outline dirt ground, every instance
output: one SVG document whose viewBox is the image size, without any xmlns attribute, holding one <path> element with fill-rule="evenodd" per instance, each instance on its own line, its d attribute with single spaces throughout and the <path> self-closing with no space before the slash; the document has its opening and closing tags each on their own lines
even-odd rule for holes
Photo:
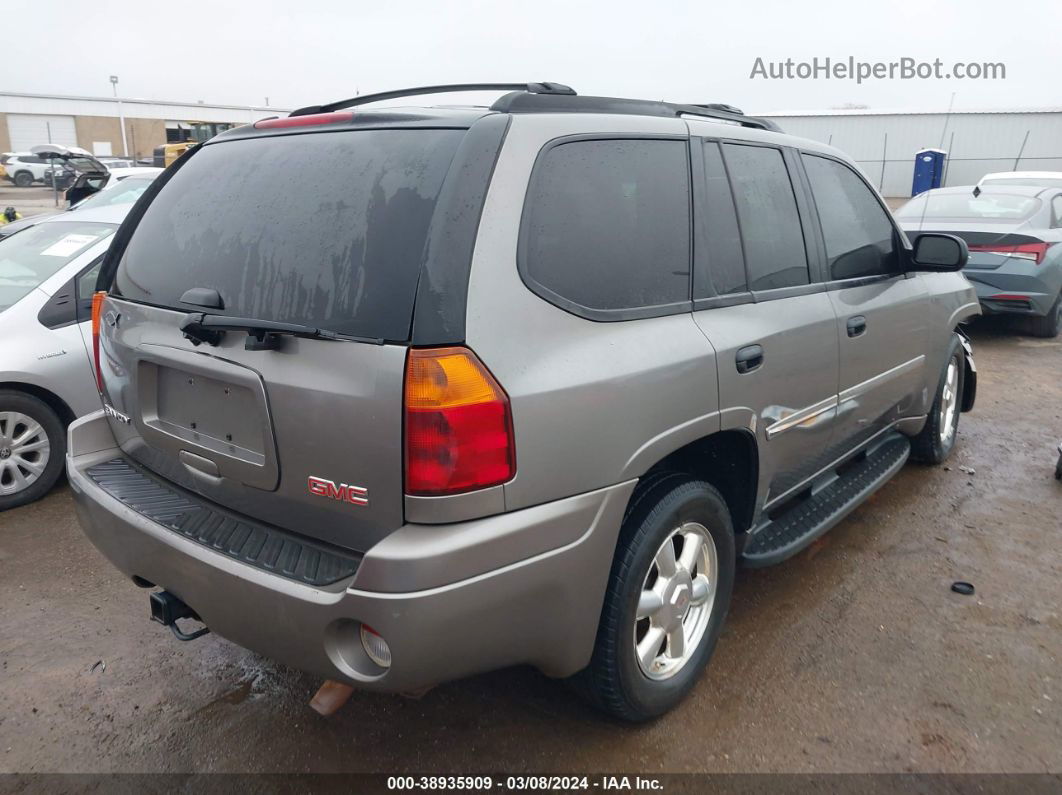
<svg viewBox="0 0 1062 795">
<path fill-rule="evenodd" d="M 211 636 L 185 645 L 148 620 L 147 596 L 111 568 L 79 532 L 65 485 L 39 503 L 0 516 L 0 771 L 198 771 L 448 773 L 738 771 L 1062 771 L 1062 486 L 1052 476 L 1062 425 L 1062 342 L 1019 337 L 995 325 L 979 324 L 973 332 L 981 385 L 976 411 L 961 418 L 959 447 L 946 468 L 909 467 L 809 550 L 779 567 L 740 574 L 731 615 L 712 664 L 689 699 L 670 715 L 640 728 L 615 724 L 581 705 L 564 686 L 528 669 L 509 670 L 436 688 L 420 700 L 359 693 L 333 718 L 320 718 L 306 706 L 319 682 Z M 955 595 L 949 585 L 960 578 L 976 584 L 976 596 Z"/>
</svg>

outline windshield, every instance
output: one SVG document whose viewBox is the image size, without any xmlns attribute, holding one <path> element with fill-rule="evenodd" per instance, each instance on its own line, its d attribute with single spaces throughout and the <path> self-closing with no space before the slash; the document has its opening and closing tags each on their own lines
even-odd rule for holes
<svg viewBox="0 0 1062 795">
<path fill-rule="evenodd" d="M 972 190 L 968 193 L 924 193 L 914 198 L 896 212 L 896 217 L 902 221 L 916 220 L 969 222 L 974 221 L 1004 221 L 1017 222 L 1027 220 L 1040 208 L 1042 202 L 1038 198 L 1009 194 L 983 192 L 978 196 L 974 196 Z"/>
<path fill-rule="evenodd" d="M 438 129 L 377 129 L 340 131 L 244 139 L 202 146 L 168 181 L 144 213 L 119 264 L 114 284 L 119 294 L 134 301 L 191 311 L 179 299 L 189 288 L 216 289 L 224 301 L 224 314 L 305 325 L 348 335 L 398 341 L 408 339 L 414 300 L 437 198 L 464 130 Z"/>
<path fill-rule="evenodd" d="M 116 227 L 110 224 L 67 222 L 49 222 L 37 225 L 0 240 L 0 312 L 7 309 L 92 246 L 114 233 Z"/>
<path fill-rule="evenodd" d="M 1000 177 L 998 178 L 987 178 L 983 180 L 981 184 L 986 185 L 1007 185 L 1022 186 L 1045 187 L 1062 187 L 1062 178 L 1034 177 Z"/>
<path fill-rule="evenodd" d="M 74 205 L 71 209 L 82 209 L 92 207 L 99 207 L 130 204 L 136 201 L 147 189 L 153 181 L 154 177 L 148 178 L 128 177 L 118 183 L 115 187 L 95 193 Z"/>
</svg>

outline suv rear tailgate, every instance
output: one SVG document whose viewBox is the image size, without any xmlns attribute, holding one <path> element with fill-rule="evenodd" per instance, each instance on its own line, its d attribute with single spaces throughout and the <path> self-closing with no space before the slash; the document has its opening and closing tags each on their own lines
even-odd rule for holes
<svg viewBox="0 0 1062 795">
<path fill-rule="evenodd" d="M 285 338 L 279 350 L 249 351 L 244 349 L 245 334 L 229 332 L 216 348 L 185 341 L 178 327 L 184 313 L 108 298 L 101 327 L 101 362 L 111 414 L 111 425 L 122 449 L 131 457 L 171 481 L 242 514 L 347 548 L 364 550 L 402 523 L 401 413 L 405 347 L 340 340 Z"/>
<path fill-rule="evenodd" d="M 203 144 L 187 155 L 135 209 L 112 258 L 117 260 L 100 327 L 101 372 L 112 425 L 124 452 L 150 470 L 228 509 L 286 530 L 361 552 L 403 524 L 402 395 L 405 364 L 419 279 L 438 198 L 466 128 L 345 129 L 325 127 L 318 133 L 253 135 Z M 197 312 L 231 324 L 219 337 L 199 334 L 190 340 L 180 326 Z M 255 341 L 247 331 L 256 322 L 288 330 Z"/>
</svg>

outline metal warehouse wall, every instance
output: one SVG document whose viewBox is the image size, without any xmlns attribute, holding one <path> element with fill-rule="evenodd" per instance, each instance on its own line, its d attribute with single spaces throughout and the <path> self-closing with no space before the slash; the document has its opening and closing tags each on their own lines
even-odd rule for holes
<svg viewBox="0 0 1062 795">
<path fill-rule="evenodd" d="M 915 152 L 928 148 L 943 148 L 949 155 L 944 184 L 950 186 L 973 184 L 987 172 L 1015 170 L 1045 170 L 1062 171 L 1062 113 L 1061 109 L 1041 112 L 979 112 L 874 114 L 843 112 L 819 115 L 759 114 L 773 118 L 785 132 L 827 143 L 842 150 L 856 161 L 869 179 L 886 197 L 910 197 Z"/>
</svg>

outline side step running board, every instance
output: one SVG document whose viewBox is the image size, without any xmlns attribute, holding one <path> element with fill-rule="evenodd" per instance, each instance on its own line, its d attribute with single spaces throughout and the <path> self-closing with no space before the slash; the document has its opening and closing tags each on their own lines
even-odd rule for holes
<svg viewBox="0 0 1062 795">
<path fill-rule="evenodd" d="M 864 458 L 843 465 L 828 483 L 767 524 L 762 525 L 751 534 L 742 557 L 742 562 L 748 567 L 764 567 L 779 563 L 798 553 L 836 524 L 895 474 L 905 463 L 910 453 L 910 444 L 907 437 L 893 433 L 866 451 Z"/>
</svg>

